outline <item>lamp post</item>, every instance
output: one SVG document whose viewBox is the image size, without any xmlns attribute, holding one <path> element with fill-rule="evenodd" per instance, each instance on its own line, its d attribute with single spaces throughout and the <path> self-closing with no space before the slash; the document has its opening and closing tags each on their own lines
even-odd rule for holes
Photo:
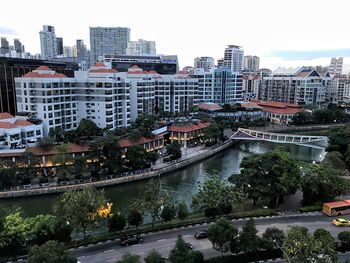
<svg viewBox="0 0 350 263">
<path fill-rule="evenodd" d="M 275 238 L 273 241 L 280 250 L 281 248 L 281 250 L 286 257 L 287 262 L 290 263 L 291 262 L 289 257 L 287 253 L 285 251 L 278 243 Z"/>
</svg>

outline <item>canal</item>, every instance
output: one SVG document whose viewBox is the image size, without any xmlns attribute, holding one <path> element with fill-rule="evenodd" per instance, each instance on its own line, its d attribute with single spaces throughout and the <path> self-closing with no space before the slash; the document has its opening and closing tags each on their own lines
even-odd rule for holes
<svg viewBox="0 0 350 263">
<path fill-rule="evenodd" d="M 254 153 L 263 153 L 271 150 L 277 147 L 282 147 L 297 159 L 310 162 L 315 161 L 321 161 L 325 154 L 324 150 L 293 145 L 281 145 L 264 142 L 240 142 L 228 149 L 208 159 L 202 161 L 180 170 L 168 174 L 161 177 L 161 188 L 172 194 L 177 201 L 184 201 L 190 205 L 193 196 L 198 189 L 198 185 L 203 182 L 206 178 L 214 175 L 226 180 L 232 174 L 239 172 L 239 164 L 244 156 Z M 45 195 L 15 199 L 0 200 L 0 207 L 21 207 L 25 215 L 30 216 L 34 216 L 38 214 L 53 213 L 55 205 L 59 195 Z M 106 195 L 109 200 L 122 211 L 125 211 L 132 200 L 142 195 L 145 186 L 147 181 L 141 181 L 128 184 L 119 185 L 111 187 L 105 189 Z"/>
</svg>

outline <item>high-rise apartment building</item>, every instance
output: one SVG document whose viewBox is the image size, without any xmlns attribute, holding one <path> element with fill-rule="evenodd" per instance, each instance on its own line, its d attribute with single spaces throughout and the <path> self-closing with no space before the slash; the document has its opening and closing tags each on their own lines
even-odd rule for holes
<svg viewBox="0 0 350 263">
<path fill-rule="evenodd" d="M 130 41 L 127 46 L 126 54 L 129 55 L 135 56 L 148 55 L 156 55 L 156 45 L 155 41 L 148 41 L 141 39 L 137 40 L 139 41 Z"/>
<path fill-rule="evenodd" d="M 291 68 L 287 69 L 283 68 L 279 68 L 269 76 L 263 78 L 261 84 L 261 91 L 260 89 L 259 99 L 266 101 L 282 102 L 295 104 L 310 105 L 318 107 L 323 107 L 329 105 L 327 104 L 336 100 L 332 97 L 335 95 L 334 90 L 334 83 L 329 73 L 321 74 L 312 67 L 301 67 L 299 68 Z"/>
<path fill-rule="evenodd" d="M 25 52 L 24 44 L 23 46 L 19 39 L 15 38 L 14 41 L 14 48 L 17 53 L 21 53 Z"/>
<path fill-rule="evenodd" d="M 63 38 L 59 37 L 56 37 L 57 45 L 57 55 L 62 55 L 64 54 L 63 45 Z"/>
<path fill-rule="evenodd" d="M 234 71 L 235 72 L 240 72 L 243 70 L 243 66 L 244 50 L 240 47 L 242 46 L 230 45 L 225 49 L 223 65 L 224 66 Z"/>
<path fill-rule="evenodd" d="M 113 129 L 122 127 L 126 127 L 130 125 L 130 111 L 129 82 L 114 70 L 106 68 L 103 64 L 97 64 L 88 71 L 75 71 L 75 78 L 69 78 L 46 67 L 42 66 L 20 78 L 16 78 L 17 106 L 19 111 L 30 113 L 43 120 L 43 132 L 45 137 L 53 128 L 60 128 L 65 131 L 76 129 L 80 121 L 84 118 L 89 119 L 96 123 L 100 128 Z"/>
<path fill-rule="evenodd" d="M 9 43 L 6 38 L 7 37 L 1 37 L 0 41 L 1 39 L 0 54 L 2 54 L 3 55 L 9 53 L 10 51 L 9 47 Z"/>
<path fill-rule="evenodd" d="M 48 60 L 57 56 L 57 39 L 55 33 L 55 28 L 52 26 L 48 25 L 44 25 L 42 31 L 40 31 L 40 37 L 41 51 L 41 55 L 43 59 Z"/>
<path fill-rule="evenodd" d="M 332 56 L 331 61 L 329 68 L 329 72 L 330 74 L 338 76 L 342 74 L 343 61 L 343 57 L 335 58 L 337 57 L 333 57 Z"/>
<path fill-rule="evenodd" d="M 87 58 L 87 50 L 86 45 L 85 45 L 83 40 L 79 39 L 77 40 L 76 41 L 77 57 L 82 60 L 86 60 Z"/>
<path fill-rule="evenodd" d="M 210 57 L 205 57 L 205 56 L 203 57 L 196 57 L 194 60 L 194 68 L 201 68 L 205 70 L 206 71 L 210 70 L 213 66 L 214 68 L 214 58 Z"/>
<path fill-rule="evenodd" d="M 257 56 L 252 56 L 248 55 L 250 56 L 244 56 L 244 70 L 256 72 L 260 71 L 259 70 L 259 64 L 260 58 Z"/>
<path fill-rule="evenodd" d="M 199 102 L 211 102 L 221 104 L 230 104 L 243 99 L 243 93 L 242 74 L 240 73 L 224 67 L 216 68 L 206 72 L 202 69 L 195 69 L 191 77 L 198 79 L 198 98 Z"/>
<path fill-rule="evenodd" d="M 126 50 L 130 39 L 130 29 L 121 27 L 90 27 L 90 60 L 92 65 L 98 60 L 99 56 L 107 55 L 122 54 L 120 55 L 126 54 Z"/>
</svg>

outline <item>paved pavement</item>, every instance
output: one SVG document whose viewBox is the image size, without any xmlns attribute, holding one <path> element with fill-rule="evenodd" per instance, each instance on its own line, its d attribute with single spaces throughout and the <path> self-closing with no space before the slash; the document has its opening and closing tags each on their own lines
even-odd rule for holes
<svg viewBox="0 0 350 263">
<path fill-rule="evenodd" d="M 193 244 L 193 249 L 201 251 L 206 258 L 220 255 L 217 251 L 212 248 L 212 245 L 209 240 L 205 239 L 201 240 L 196 240 L 192 235 L 198 230 L 203 229 L 207 229 L 209 225 L 196 225 L 188 228 L 182 228 L 160 232 L 147 235 L 144 236 L 144 242 L 141 244 L 124 247 L 120 246 L 118 240 L 110 241 L 106 243 L 78 249 L 74 250 L 74 254 L 78 256 L 78 260 L 83 263 L 116 262 L 121 259 L 124 254 L 128 252 L 132 254 L 140 255 L 142 259 L 153 249 L 159 252 L 162 256 L 167 257 L 169 254 L 175 243 L 177 236 L 181 234 L 186 242 Z M 293 215 L 276 217 L 255 218 L 258 231 L 258 234 L 262 234 L 267 227 L 276 227 L 283 230 L 287 230 L 292 226 L 305 226 L 312 232 L 319 228 L 323 228 L 331 232 L 332 235 L 336 238 L 339 232 L 344 231 L 344 228 L 334 227 L 331 223 L 332 218 L 327 217 L 320 213 L 316 212 L 314 213 Z M 237 228 L 241 228 L 246 219 L 232 220 L 232 222 Z"/>
</svg>

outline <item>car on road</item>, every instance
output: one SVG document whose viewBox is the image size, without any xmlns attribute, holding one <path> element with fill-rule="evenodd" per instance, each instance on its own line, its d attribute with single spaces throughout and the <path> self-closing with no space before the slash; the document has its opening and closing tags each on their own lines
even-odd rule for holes
<svg viewBox="0 0 350 263">
<path fill-rule="evenodd" d="M 139 244 L 143 242 L 143 238 L 139 235 L 132 235 L 130 236 L 122 237 L 120 240 L 120 244 L 124 246 L 132 245 L 135 244 Z"/>
<path fill-rule="evenodd" d="M 196 232 L 194 236 L 196 239 L 203 239 L 208 237 L 208 233 L 207 230 L 200 230 Z"/>
<path fill-rule="evenodd" d="M 192 250 L 193 248 L 192 244 L 188 243 L 185 243 L 185 245 L 188 249 Z"/>
<path fill-rule="evenodd" d="M 333 220 L 332 223 L 335 226 L 350 226 L 350 221 L 346 219 L 342 218 L 337 218 Z"/>
</svg>

